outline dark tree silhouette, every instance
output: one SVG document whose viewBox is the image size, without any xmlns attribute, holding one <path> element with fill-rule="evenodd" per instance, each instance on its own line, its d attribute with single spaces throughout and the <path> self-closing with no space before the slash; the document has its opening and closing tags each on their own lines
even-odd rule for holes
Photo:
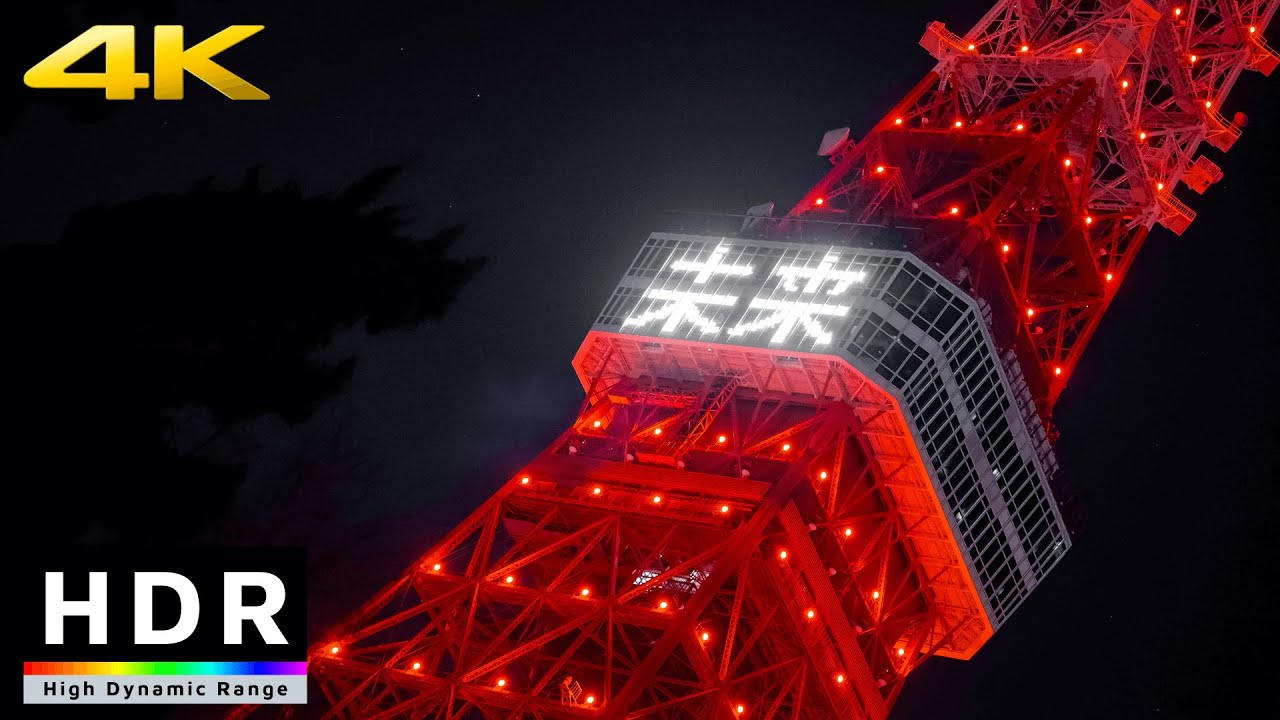
<svg viewBox="0 0 1280 720">
<path fill-rule="evenodd" d="M 319 403 L 341 391 L 353 370 L 353 357 L 324 361 L 317 357 L 340 330 L 362 324 L 370 334 L 411 327 L 443 315 L 484 259 L 454 259 L 448 252 L 462 230 L 452 227 L 424 240 L 408 236 L 402 210 L 377 204 L 398 167 L 374 172 L 338 194 L 309 196 L 290 185 L 264 191 L 252 171 L 240 187 L 222 190 L 206 182 L 184 194 L 156 195 L 122 205 L 89 209 L 75 215 L 56 244 L 14 246 L 0 253 L 0 288 L 5 330 L 5 413 L 17 426 L 8 431 L 7 483 L 30 510 L 20 524 L 46 538 L 73 540 L 104 536 L 123 541 L 192 541 L 215 530 L 245 472 L 232 453 L 214 452 L 228 430 L 269 414 L 295 424 L 307 419 Z"/>
</svg>

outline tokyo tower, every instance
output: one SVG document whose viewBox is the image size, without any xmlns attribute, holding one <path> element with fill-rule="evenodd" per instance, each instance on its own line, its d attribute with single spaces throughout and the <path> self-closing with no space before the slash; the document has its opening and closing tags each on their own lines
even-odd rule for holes
<svg viewBox="0 0 1280 720">
<path fill-rule="evenodd" d="M 573 359 L 586 399 L 567 429 L 404 573 L 315 644 L 309 662 L 331 718 L 752 718 L 886 718 L 912 670 L 935 655 L 968 660 L 1002 626 L 1071 547 L 1074 510 L 1053 452 L 1052 409 L 1153 226 L 1181 234 L 1195 218 L 1182 187 L 1201 194 L 1223 174 L 1201 147 L 1225 153 L 1239 137 L 1246 117 L 1222 115 L 1241 72 L 1272 73 L 1279 60 L 1263 38 L 1280 0 L 1001 0 L 968 32 L 931 22 L 920 41 L 937 65 L 860 140 L 843 128 L 826 134 L 819 148 L 833 168 L 785 217 L 763 204 L 740 216 L 677 215 L 644 242 Z"/>
</svg>

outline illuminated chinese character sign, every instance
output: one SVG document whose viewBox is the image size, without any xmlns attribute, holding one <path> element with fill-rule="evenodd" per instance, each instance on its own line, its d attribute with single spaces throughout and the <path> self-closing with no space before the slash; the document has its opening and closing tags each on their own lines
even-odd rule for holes
<svg viewBox="0 0 1280 720">
<path fill-rule="evenodd" d="M 870 274 L 885 262 L 885 254 L 838 246 L 660 234 L 653 234 L 629 271 L 611 305 L 599 322 L 635 334 L 824 352 L 849 328 L 855 306 L 867 306 Z"/>
<path fill-rule="evenodd" d="M 756 270 L 751 265 L 737 265 L 725 262 L 725 257 L 732 248 L 727 242 L 713 249 L 705 260 L 672 259 L 667 266 L 669 276 L 689 276 L 676 281 L 682 286 L 679 290 L 651 286 L 643 296 L 651 302 L 651 309 L 625 319 L 623 327 L 643 328 L 660 322 L 662 331 L 669 333 L 679 331 L 686 322 L 705 334 L 718 334 L 722 326 L 704 315 L 708 308 L 735 308 L 740 298 L 736 295 L 705 291 L 713 278 L 751 278 Z"/>
</svg>

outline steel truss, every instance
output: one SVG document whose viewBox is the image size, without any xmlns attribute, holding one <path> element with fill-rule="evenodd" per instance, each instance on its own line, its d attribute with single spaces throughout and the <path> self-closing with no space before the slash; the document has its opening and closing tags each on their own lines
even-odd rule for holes
<svg viewBox="0 0 1280 720">
<path fill-rule="evenodd" d="M 884 718 L 909 672 L 933 654 L 967 657 L 990 635 L 990 626 L 893 401 L 840 362 L 804 370 L 829 396 L 760 389 L 749 375 L 719 374 L 702 383 L 666 384 L 622 374 L 608 337 L 600 336 L 585 406 L 571 428 L 402 575 L 312 649 L 310 669 L 336 718 L 642 718 Z"/>
<path fill-rule="evenodd" d="M 1150 229 L 1158 223 L 1180 234 L 1196 214 L 1173 194 L 1180 181 L 1200 193 L 1223 176 L 1215 163 L 1195 154 L 1203 141 L 1225 152 L 1240 134 L 1242 122 L 1224 119 L 1221 110 L 1241 71 L 1272 72 L 1278 59 L 1262 36 L 1277 8 L 1277 0 L 1165 2 L 1102 0 L 1001 0 L 963 37 L 932 22 L 920 43 L 939 60 L 935 69 L 861 140 L 833 148 L 831 172 L 791 211 L 791 215 L 928 225 L 933 239 L 911 249 L 990 302 L 1005 343 L 1017 346 L 1036 390 L 1046 419 Z"/>
<path fill-rule="evenodd" d="M 587 394 L 572 427 L 406 571 L 310 650 L 310 671 L 334 718 L 885 718 L 911 670 L 935 654 L 967 659 L 991 636 L 991 625 L 900 409 L 891 396 L 837 358 L 591 333 L 574 362 Z M 862 141 L 825 143 L 835 167 L 775 228 L 807 219 L 925 226 L 908 247 L 978 297 L 990 313 L 997 344 L 1016 353 L 1045 419 L 1150 229 L 1157 223 L 1181 233 L 1195 214 L 1172 194 L 1179 181 L 1200 192 L 1222 176 L 1214 163 L 1194 156 L 1202 141 L 1226 151 L 1244 122 L 1224 119 L 1220 109 L 1242 70 L 1273 71 L 1278 59 L 1262 38 L 1280 0 L 1165 2 L 1002 0 L 964 37 L 930 24 L 922 42 L 939 64 Z M 243 707 L 236 718 L 264 709 Z"/>
</svg>

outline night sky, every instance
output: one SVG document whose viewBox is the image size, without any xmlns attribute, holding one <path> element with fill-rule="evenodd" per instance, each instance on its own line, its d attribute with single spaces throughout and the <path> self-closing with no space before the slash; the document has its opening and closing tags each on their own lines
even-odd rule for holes
<svg viewBox="0 0 1280 720">
<path fill-rule="evenodd" d="M 207 175 L 228 183 L 259 165 L 267 182 L 294 179 L 311 192 L 334 191 L 375 167 L 403 161 L 408 169 L 389 194 L 410 209 L 423 235 L 455 222 L 468 225 L 457 253 L 491 258 L 443 322 L 374 338 L 352 330 L 338 344 L 357 351 L 358 367 L 347 392 L 302 427 L 264 423 L 261 446 L 237 504 L 238 525 L 271 524 L 273 541 L 309 545 L 322 572 L 313 601 L 321 618 L 355 607 L 564 429 L 582 398 L 569 360 L 617 278 L 663 210 L 739 211 L 766 200 L 788 208 L 827 168 L 815 149 L 824 130 L 848 124 L 858 138 L 933 65 L 917 41 L 931 19 L 963 32 L 986 8 L 986 2 L 785 3 L 523 4 L 403 2 L 313 2 L 178 2 L 169 16 L 200 38 L 231 24 L 265 24 L 266 30 L 218 59 L 273 96 L 265 103 L 232 103 L 190 77 L 184 102 L 159 104 L 146 96 L 84 121 L 56 99 L 21 87 L 21 74 L 40 57 L 6 56 L 4 102 L 20 113 L 0 135 L 0 244 L 53 241 L 75 209 L 185 189 Z M 1227 175 L 1203 197 L 1182 195 L 1200 215 L 1183 237 L 1154 231 L 1057 407 L 1058 454 L 1082 501 L 1088 527 L 1066 559 L 973 661 L 933 660 L 911 677 L 893 715 L 896 720 L 958 718 L 1207 717 L 1274 690 L 1273 607 L 1277 441 L 1276 158 L 1280 158 L 1280 79 L 1245 74 L 1222 111 L 1247 111 L 1251 124 L 1229 156 L 1206 149 Z M 340 515 L 323 523 L 256 515 L 255 505 L 291 451 L 337 437 L 357 459 L 353 483 L 335 488 Z"/>
</svg>

